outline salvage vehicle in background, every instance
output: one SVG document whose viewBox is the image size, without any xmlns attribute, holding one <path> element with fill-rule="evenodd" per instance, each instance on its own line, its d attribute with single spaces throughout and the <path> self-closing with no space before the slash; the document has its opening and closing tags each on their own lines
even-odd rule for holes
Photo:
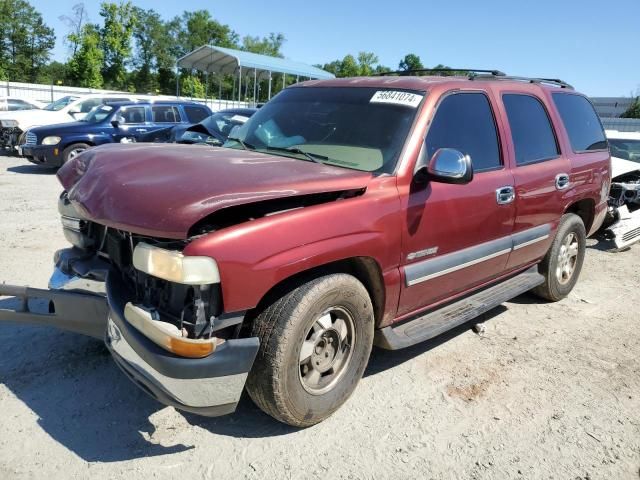
<svg viewBox="0 0 640 480">
<path fill-rule="evenodd" d="M 126 101 L 134 100 L 138 97 L 125 94 L 92 94 L 81 96 L 66 96 L 55 101 L 40 110 L 30 110 L 7 112 L 0 112 L 0 147 L 13 151 L 21 135 L 29 129 L 38 126 L 74 122 L 82 119 L 95 107 L 105 102 Z"/>
<path fill-rule="evenodd" d="M 604 225 L 606 236 L 613 241 L 616 250 L 625 249 L 640 240 L 640 132 L 621 132 L 607 129 L 606 134 L 609 142 L 612 159 L 612 180 L 609 199 L 609 213 Z"/>
<path fill-rule="evenodd" d="M 226 142 L 233 128 L 242 126 L 257 110 L 256 108 L 233 108 L 219 111 L 210 116 L 198 123 L 187 127 L 181 126 L 177 126 L 172 129 L 169 141 L 173 143 L 192 144 L 205 144 L 215 146 L 221 146 Z"/>
<path fill-rule="evenodd" d="M 0 98 L 0 112 L 12 111 L 27 110 L 40 109 L 45 108 L 47 104 L 37 101 L 5 96 Z"/>
<path fill-rule="evenodd" d="M 530 290 L 549 302 L 563 299 L 576 285 L 583 263 L 587 236 L 599 229 L 606 215 L 610 178 L 610 157 L 604 132 L 590 101 L 560 80 L 511 77 L 496 71 L 471 71 L 464 77 L 402 76 L 337 79 L 299 83 L 282 91 L 235 132 L 222 148 L 158 144 L 104 145 L 78 155 L 57 172 L 64 190 L 59 202 L 64 234 L 73 247 L 55 253 L 56 266 L 48 291 L 0 284 L 0 295 L 17 295 L 23 308 L 0 310 L 0 320 L 52 325 L 104 339 L 116 363 L 133 382 L 163 404 L 208 417 L 233 412 L 244 388 L 263 411 L 287 424 L 306 428 L 327 418 L 349 398 L 364 372 L 373 344 L 393 351 L 432 338 Z M 29 312 L 29 299 L 49 300 L 49 314 Z"/>
<path fill-rule="evenodd" d="M 19 152 L 34 164 L 50 167 L 59 167 L 88 148 L 108 143 L 123 143 L 140 141 L 142 137 L 153 135 L 156 131 L 181 124 L 189 125 L 194 115 L 211 115 L 211 110 L 204 105 L 188 101 L 170 101 L 138 102 L 126 101 L 124 102 L 109 102 L 96 107 L 81 121 L 33 128 L 29 129 L 24 137 L 25 143 L 18 146 Z"/>
</svg>

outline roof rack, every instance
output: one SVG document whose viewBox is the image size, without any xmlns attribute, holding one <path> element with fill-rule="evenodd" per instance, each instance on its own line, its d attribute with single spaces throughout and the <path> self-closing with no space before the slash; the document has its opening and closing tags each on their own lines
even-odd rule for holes
<svg viewBox="0 0 640 480">
<path fill-rule="evenodd" d="M 393 75 L 406 76 L 422 73 L 439 74 L 443 76 L 444 72 L 455 75 L 465 74 L 469 80 L 502 80 L 521 81 L 531 83 L 537 83 L 555 85 L 564 88 L 573 89 L 573 86 L 562 80 L 558 79 L 542 78 L 515 76 L 510 76 L 499 70 L 475 69 L 435 68 L 433 69 L 424 69 L 404 70 L 388 72 L 382 72 L 376 75 L 383 76 L 389 76 Z"/>
<path fill-rule="evenodd" d="M 541 78 L 533 77 L 513 76 L 505 75 L 501 76 L 487 75 L 483 74 L 481 75 L 476 75 L 468 77 L 471 80 L 504 80 L 519 81 L 531 83 L 536 83 L 553 85 L 558 86 L 561 88 L 573 89 L 574 87 L 570 84 L 560 79 Z"/>
<path fill-rule="evenodd" d="M 412 75 L 418 73 L 446 73 L 444 72 L 453 73 L 463 73 L 470 77 L 479 74 L 486 74 L 492 76 L 505 76 L 506 74 L 498 70 L 476 69 L 467 69 L 445 68 L 434 68 L 432 69 L 421 69 L 403 70 L 387 72 L 382 72 L 376 75 L 384 76 L 399 75 L 399 76 Z"/>
</svg>

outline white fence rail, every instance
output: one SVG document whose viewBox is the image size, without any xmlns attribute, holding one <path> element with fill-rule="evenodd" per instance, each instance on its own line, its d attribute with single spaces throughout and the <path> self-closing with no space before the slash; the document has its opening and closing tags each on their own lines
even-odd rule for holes
<svg viewBox="0 0 640 480">
<path fill-rule="evenodd" d="M 28 100 L 37 100 L 45 103 L 49 103 L 65 96 L 74 95 L 81 95 L 93 93 L 125 93 L 106 90 L 85 88 L 54 85 L 49 85 L 4 81 L 0 81 L 0 97 L 7 96 Z M 250 103 L 231 100 L 205 99 L 186 97 L 179 97 L 184 100 L 193 100 L 208 105 L 214 111 L 230 108 L 236 108 L 249 107 L 254 106 Z M 178 97 L 165 95 L 161 96 L 153 96 L 153 98 L 161 99 L 174 100 Z"/>
</svg>

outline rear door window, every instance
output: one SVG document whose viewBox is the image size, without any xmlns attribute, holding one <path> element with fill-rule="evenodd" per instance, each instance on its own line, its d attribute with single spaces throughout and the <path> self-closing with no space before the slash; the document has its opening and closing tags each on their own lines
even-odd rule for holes
<svg viewBox="0 0 640 480">
<path fill-rule="evenodd" d="M 482 93 L 455 93 L 445 97 L 440 104 L 434 117 L 425 142 L 428 158 L 431 158 L 436 151 L 441 148 L 452 148 L 470 156 L 475 171 L 480 171 L 498 168 L 502 165 L 495 121 L 488 98 Z"/>
<path fill-rule="evenodd" d="M 145 108 L 142 106 L 135 106 L 133 107 L 125 107 L 120 110 L 119 115 L 125 120 L 121 123 L 128 124 L 136 124 L 145 123 Z"/>
<path fill-rule="evenodd" d="M 99 98 L 92 98 L 94 99 L 89 99 L 79 103 L 76 108 L 71 110 L 78 111 L 81 113 L 88 113 L 95 107 L 102 104 L 103 100 Z"/>
<path fill-rule="evenodd" d="M 504 94 L 502 98 L 507 114 L 514 146 L 517 165 L 524 165 L 552 159 L 558 157 L 559 151 L 553 129 L 547 113 L 541 101 L 534 96 L 519 94 Z"/>
<path fill-rule="evenodd" d="M 580 95 L 561 93 L 554 93 L 552 97 L 559 112 L 568 134 L 573 151 L 577 153 L 598 150 L 602 150 L 607 148 L 607 141 L 602 126 L 596 113 L 591 103 L 585 98 Z"/>
<path fill-rule="evenodd" d="M 173 106 L 161 105 L 159 106 L 152 106 L 152 121 L 156 123 L 177 123 L 181 121 L 179 112 L 177 108 Z"/>
<path fill-rule="evenodd" d="M 204 108 L 196 106 L 183 106 L 184 110 L 186 114 L 187 118 L 190 123 L 199 123 L 206 118 L 210 116 L 209 112 Z"/>
</svg>

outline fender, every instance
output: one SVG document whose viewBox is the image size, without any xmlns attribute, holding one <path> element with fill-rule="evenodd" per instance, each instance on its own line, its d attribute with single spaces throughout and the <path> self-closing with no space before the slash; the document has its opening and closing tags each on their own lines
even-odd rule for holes
<svg viewBox="0 0 640 480">
<path fill-rule="evenodd" d="M 313 268 L 337 261 L 357 257 L 368 257 L 374 259 L 380 267 L 386 285 L 398 276 L 391 273 L 399 266 L 401 219 L 399 198 L 394 177 L 373 179 L 364 195 L 358 197 L 331 202 L 268 216 L 214 232 L 193 240 L 184 250 L 185 255 L 201 255 L 213 257 L 219 266 L 224 309 L 228 312 L 253 309 L 270 289 L 285 279 Z M 396 290 L 391 284 L 387 290 L 387 302 L 387 310 L 398 301 Z"/>
</svg>

